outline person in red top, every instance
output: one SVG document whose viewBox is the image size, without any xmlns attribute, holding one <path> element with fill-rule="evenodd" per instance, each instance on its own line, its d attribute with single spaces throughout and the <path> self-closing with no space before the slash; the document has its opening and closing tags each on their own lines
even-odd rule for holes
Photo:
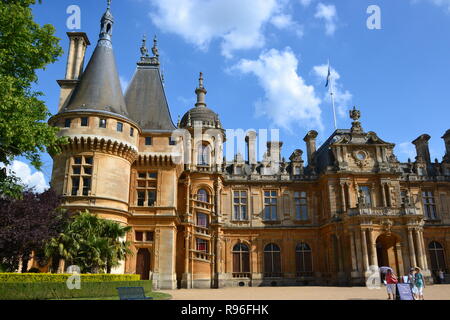
<svg viewBox="0 0 450 320">
<path fill-rule="evenodd" d="M 396 276 L 392 271 L 393 270 L 389 269 L 387 271 L 386 278 L 387 290 L 388 296 L 388 300 L 391 300 L 391 296 L 392 296 L 392 300 L 395 300 L 396 298 L 396 285 L 398 282 L 398 280 Z"/>
</svg>

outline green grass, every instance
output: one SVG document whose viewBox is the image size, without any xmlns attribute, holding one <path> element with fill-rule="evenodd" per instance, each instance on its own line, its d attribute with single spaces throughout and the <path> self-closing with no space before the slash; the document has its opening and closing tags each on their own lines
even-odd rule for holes
<svg viewBox="0 0 450 320">
<path fill-rule="evenodd" d="M 151 297 L 155 300 L 169 300 L 173 297 L 169 294 L 164 293 L 160 292 L 146 292 L 146 297 Z M 61 299 L 64 300 L 84 300 L 82 301 L 91 300 L 119 300 L 119 298 L 117 294 L 116 296 L 106 297 L 82 298 L 70 299 Z"/>
</svg>

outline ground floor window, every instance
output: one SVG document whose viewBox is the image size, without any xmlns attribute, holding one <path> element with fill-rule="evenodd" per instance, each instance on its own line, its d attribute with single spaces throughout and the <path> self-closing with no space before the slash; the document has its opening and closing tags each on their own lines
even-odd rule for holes
<svg viewBox="0 0 450 320">
<path fill-rule="evenodd" d="M 303 242 L 302 242 L 297 245 L 296 250 L 296 271 L 298 276 L 307 276 L 311 274 L 312 272 L 312 251 L 310 247 L 307 243 Z"/>
<path fill-rule="evenodd" d="M 249 273 L 250 271 L 249 247 L 242 243 L 238 243 L 240 244 L 235 245 L 233 249 L 233 273 Z"/>
<path fill-rule="evenodd" d="M 439 242 L 433 241 L 428 246 L 431 263 L 431 267 L 432 271 L 446 270 L 446 266 L 444 249 L 442 245 Z"/>
<path fill-rule="evenodd" d="M 264 272 L 266 277 L 280 277 L 281 275 L 281 251 L 278 245 L 272 243 L 267 245 L 266 246 L 264 250 Z"/>
</svg>

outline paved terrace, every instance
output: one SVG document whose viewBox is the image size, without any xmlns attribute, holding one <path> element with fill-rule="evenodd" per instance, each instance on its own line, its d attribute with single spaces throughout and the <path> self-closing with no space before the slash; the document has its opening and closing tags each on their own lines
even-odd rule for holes
<svg viewBox="0 0 450 320">
<path fill-rule="evenodd" d="M 370 290 L 365 287 L 245 287 L 214 289 L 191 289 L 169 290 L 163 290 L 162 292 L 168 293 L 173 296 L 173 300 L 387 300 L 386 288 L 383 286 L 378 290 Z M 425 288 L 424 293 L 425 300 L 450 300 L 450 285 L 433 285 Z"/>
</svg>

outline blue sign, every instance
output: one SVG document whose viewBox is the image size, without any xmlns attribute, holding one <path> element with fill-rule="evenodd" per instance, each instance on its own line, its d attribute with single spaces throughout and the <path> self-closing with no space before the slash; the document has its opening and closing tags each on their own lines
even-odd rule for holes
<svg viewBox="0 0 450 320">
<path fill-rule="evenodd" d="M 398 295 L 400 298 L 400 300 L 414 300 L 414 299 L 410 284 L 400 283 L 398 283 L 397 286 L 397 291 Z"/>
</svg>

